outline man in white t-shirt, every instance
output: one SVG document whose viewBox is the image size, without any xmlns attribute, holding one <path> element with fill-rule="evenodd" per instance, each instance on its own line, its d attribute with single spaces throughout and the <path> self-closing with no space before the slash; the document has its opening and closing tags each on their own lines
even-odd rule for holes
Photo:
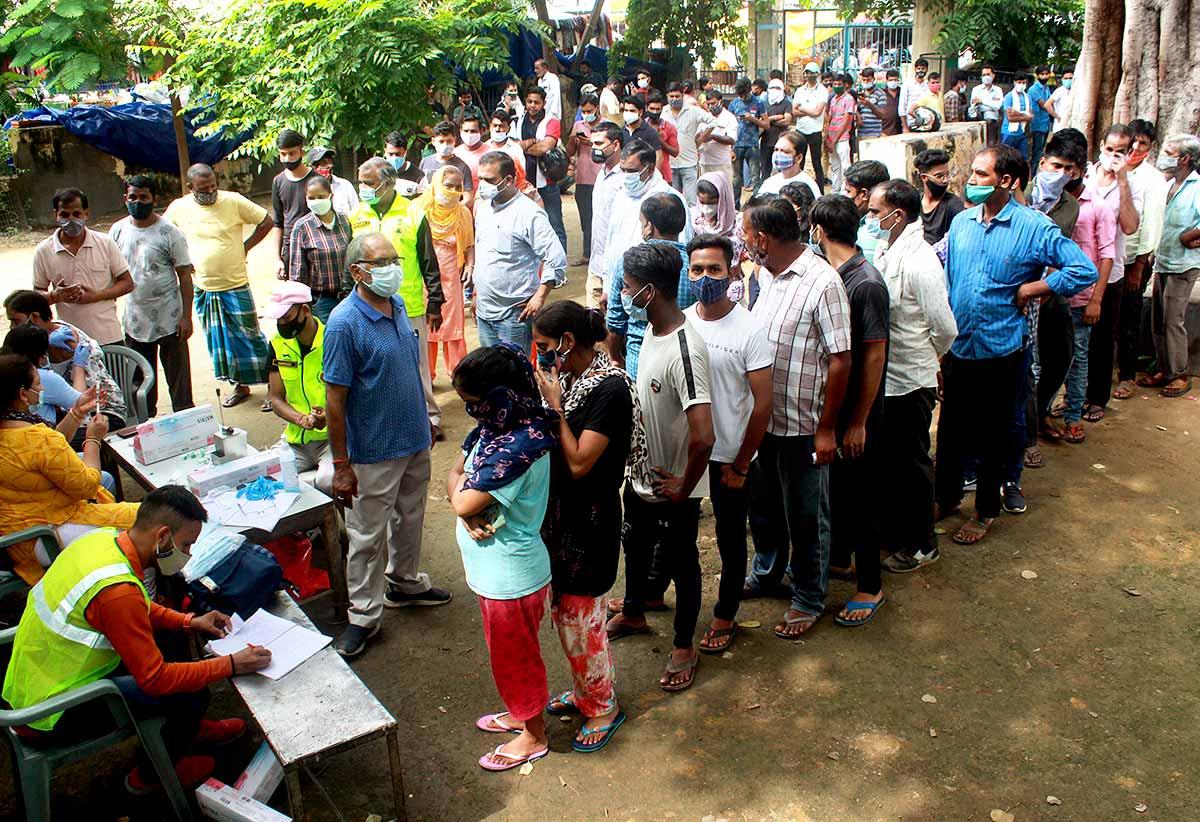
<svg viewBox="0 0 1200 822">
<path fill-rule="evenodd" d="M 999 124 L 1004 95 L 1003 89 L 995 85 L 995 72 L 992 66 L 986 65 L 981 68 L 981 84 L 974 87 L 970 95 L 969 113 L 974 117 L 981 117 L 985 123 L 987 145 L 995 145 L 999 139 Z"/>
<path fill-rule="evenodd" d="M 642 243 L 624 253 L 622 300 L 631 316 L 644 316 L 649 324 L 640 353 L 637 387 L 645 428 L 647 464 L 633 470 L 623 493 L 625 524 L 622 538 L 626 564 L 627 589 L 622 611 L 607 623 L 610 639 L 649 631 L 644 612 L 650 557 L 661 556 L 676 587 L 673 649 L 659 686 L 668 691 L 680 691 L 692 686 L 698 656 L 693 640 L 701 602 L 701 577 L 697 541 L 701 497 L 708 495 L 707 464 L 715 441 L 709 388 L 708 357 L 704 340 L 686 318 L 676 302 L 680 276 L 679 250 L 669 244 Z"/>
<path fill-rule="evenodd" d="M 701 175 L 716 172 L 725 173 L 729 181 L 733 180 L 732 151 L 738 132 L 737 118 L 724 105 L 723 94 L 714 88 L 709 90 L 706 94 L 705 106 L 715 122 L 713 126 L 706 133 L 699 136 Z"/>
<path fill-rule="evenodd" d="M 537 78 L 537 84 L 545 93 L 545 109 L 549 117 L 562 122 L 562 106 L 561 85 L 558 75 L 550 72 L 548 64 L 544 59 L 538 58 L 534 63 L 534 72 Z"/>
<path fill-rule="evenodd" d="M 699 176 L 700 157 L 697 140 L 709 134 L 717 123 L 708 111 L 702 107 L 685 105 L 684 93 L 681 84 L 676 82 L 667 86 L 668 109 L 663 112 L 664 119 L 676 127 L 679 147 L 678 153 L 669 159 L 672 175 L 671 185 L 683 195 L 688 205 L 693 207 L 698 203 L 696 189 Z"/>
<path fill-rule="evenodd" d="M 734 257 L 732 242 L 726 237 L 701 234 L 689 244 L 688 283 L 697 301 L 683 312 L 689 322 L 704 339 L 707 347 L 713 423 L 716 439 L 709 465 L 709 486 L 716 526 L 716 537 L 722 565 L 721 581 L 712 621 L 699 646 L 703 653 L 722 654 L 732 643 L 736 629 L 734 621 L 740 604 L 747 556 L 748 489 L 746 483 L 750 465 L 770 421 L 773 407 L 772 366 L 775 358 L 764 327 L 745 307 L 732 301 L 727 294 Z"/>
<path fill-rule="evenodd" d="M 795 119 L 794 127 L 804 138 L 814 166 L 813 175 L 817 182 L 819 188 L 823 193 L 826 182 L 822 162 L 822 132 L 824 125 L 824 116 L 830 94 L 828 89 L 818 82 L 819 66 L 814 62 L 810 62 L 804 67 L 805 83 L 798 87 L 793 96 L 793 112 Z M 805 153 L 801 150 L 797 160 L 803 170 L 805 163 Z"/>
<path fill-rule="evenodd" d="M 1067 127 L 1072 111 L 1072 97 L 1071 90 L 1073 83 L 1073 70 L 1067 69 L 1062 73 L 1059 84 L 1047 102 L 1046 109 L 1053 119 L 1053 133 Z"/>
</svg>

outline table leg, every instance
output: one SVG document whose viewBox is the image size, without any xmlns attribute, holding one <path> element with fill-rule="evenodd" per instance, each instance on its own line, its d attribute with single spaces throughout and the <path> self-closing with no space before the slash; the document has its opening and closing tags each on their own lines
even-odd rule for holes
<svg viewBox="0 0 1200 822">
<path fill-rule="evenodd" d="M 396 816 L 397 822 L 407 822 L 407 816 L 404 783 L 397 736 L 397 731 L 394 726 L 386 735 L 388 747 L 393 794 L 394 812 Z"/>
<path fill-rule="evenodd" d="M 303 822 L 306 818 L 304 813 L 301 786 L 301 770 L 298 765 L 285 772 L 285 776 L 292 818 L 296 822 Z"/>
<path fill-rule="evenodd" d="M 325 544 L 328 556 L 330 578 L 334 593 L 336 617 L 344 620 L 349 605 L 345 568 L 345 557 L 342 549 L 341 532 L 336 506 L 329 506 L 321 525 L 322 539 Z"/>
</svg>

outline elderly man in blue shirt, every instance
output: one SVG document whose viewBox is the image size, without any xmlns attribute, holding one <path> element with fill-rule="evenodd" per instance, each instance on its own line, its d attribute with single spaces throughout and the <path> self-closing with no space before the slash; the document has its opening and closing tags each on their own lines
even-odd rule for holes
<svg viewBox="0 0 1200 822">
<path fill-rule="evenodd" d="M 433 587 L 427 575 L 419 571 L 422 530 L 431 469 L 432 426 L 428 418 L 419 360 L 419 338 L 397 293 L 403 273 L 397 251 L 388 237 L 377 232 L 354 236 L 346 251 L 346 263 L 356 288 L 332 311 L 325 331 L 323 362 L 329 442 L 334 464 L 333 496 L 344 505 L 349 544 L 346 569 L 349 598 L 348 626 L 333 645 L 347 659 L 362 654 L 368 640 L 379 632 L 383 607 L 440 606 L 452 599 L 449 592 Z"/>
<path fill-rule="evenodd" d="M 1026 305 L 1051 293 L 1072 296 L 1097 280 L 1098 270 L 1074 242 L 1064 236 L 1048 217 L 1015 201 L 1012 193 L 1029 172 L 1023 154 L 1008 145 L 985 148 L 974 158 L 965 197 L 973 205 L 956 216 L 948 233 L 946 272 L 950 305 L 958 327 L 958 337 L 942 360 L 940 377 L 944 395 L 938 430 L 935 491 L 937 519 L 958 512 L 962 500 L 964 456 L 979 455 L 975 518 L 969 520 L 952 535 L 956 543 L 971 545 L 982 540 L 1000 510 L 1002 482 L 1012 422 L 1027 367 L 1026 339 L 1030 329 L 1025 316 Z"/>
</svg>

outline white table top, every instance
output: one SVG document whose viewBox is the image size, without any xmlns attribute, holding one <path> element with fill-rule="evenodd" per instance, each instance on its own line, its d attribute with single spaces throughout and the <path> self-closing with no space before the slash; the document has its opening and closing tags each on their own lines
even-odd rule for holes
<svg viewBox="0 0 1200 822">
<path fill-rule="evenodd" d="M 331 646 L 327 646 L 282 678 L 275 680 L 256 674 L 239 675 L 230 680 L 263 731 L 272 750 L 285 768 L 306 758 L 370 735 L 378 734 L 395 725 L 395 719 Z M 266 610 L 312 630 L 317 630 L 302 609 L 285 593 L 277 592 L 275 600 Z"/>
</svg>

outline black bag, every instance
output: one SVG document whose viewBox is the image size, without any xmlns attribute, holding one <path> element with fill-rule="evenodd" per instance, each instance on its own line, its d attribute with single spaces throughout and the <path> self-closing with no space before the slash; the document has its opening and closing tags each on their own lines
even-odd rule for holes
<svg viewBox="0 0 1200 822">
<path fill-rule="evenodd" d="M 189 583 L 188 590 L 192 600 L 192 610 L 198 614 L 216 610 L 226 614 L 236 613 L 245 620 L 270 602 L 275 592 L 284 587 L 282 569 L 273 555 L 260 545 L 246 541 L 235 551 L 214 567 L 208 574 Z"/>
<path fill-rule="evenodd" d="M 538 166 L 541 172 L 546 179 L 548 184 L 554 183 L 566 177 L 569 164 L 565 151 L 561 147 L 556 146 L 538 158 Z"/>
</svg>

